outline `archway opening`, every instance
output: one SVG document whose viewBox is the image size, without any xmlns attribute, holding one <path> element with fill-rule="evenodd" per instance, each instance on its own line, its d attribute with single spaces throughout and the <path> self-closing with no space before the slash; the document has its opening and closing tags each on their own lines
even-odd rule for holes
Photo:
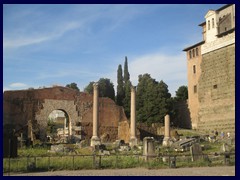
<svg viewBox="0 0 240 180">
<path fill-rule="evenodd" d="M 68 139 L 70 136 L 70 122 L 68 114 L 63 110 L 59 109 L 55 110 L 54 110 L 49 114 L 48 118 L 47 135 L 47 141 L 53 143 L 66 143 Z"/>
</svg>

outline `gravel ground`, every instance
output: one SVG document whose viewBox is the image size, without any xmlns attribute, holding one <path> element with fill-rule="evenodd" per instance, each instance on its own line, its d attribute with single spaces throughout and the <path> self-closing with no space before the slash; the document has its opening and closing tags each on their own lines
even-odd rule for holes
<svg viewBox="0 0 240 180">
<path fill-rule="evenodd" d="M 113 169 L 93 170 L 85 170 L 65 171 L 39 172 L 33 173 L 11 174 L 9 175 L 14 176 L 235 176 L 235 166 L 225 166 L 221 167 L 201 167 L 187 168 L 165 169 L 156 169 L 150 170 L 145 168 L 141 168 L 119 169 Z M 4 174 L 5 177 L 9 174 Z"/>
</svg>

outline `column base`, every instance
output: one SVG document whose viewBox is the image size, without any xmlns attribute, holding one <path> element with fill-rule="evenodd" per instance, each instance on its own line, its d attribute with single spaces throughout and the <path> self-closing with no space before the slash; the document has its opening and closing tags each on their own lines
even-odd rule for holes
<svg viewBox="0 0 240 180">
<path fill-rule="evenodd" d="M 132 137 L 131 139 L 130 137 L 129 144 L 131 147 L 132 147 L 137 145 L 138 143 L 137 142 L 137 138 L 136 137 Z"/>
<path fill-rule="evenodd" d="M 171 145 L 170 138 L 171 137 L 164 137 L 162 145 L 165 147 L 167 147 Z"/>
<path fill-rule="evenodd" d="M 99 137 L 95 136 L 94 135 L 91 139 L 91 145 L 89 146 L 101 145 L 101 141 Z"/>
</svg>

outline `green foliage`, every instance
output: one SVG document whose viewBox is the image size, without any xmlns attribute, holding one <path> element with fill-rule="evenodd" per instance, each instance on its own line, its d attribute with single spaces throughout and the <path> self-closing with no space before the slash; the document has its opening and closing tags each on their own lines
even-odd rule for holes
<svg viewBox="0 0 240 180">
<path fill-rule="evenodd" d="M 52 134 L 57 133 L 57 128 L 56 123 L 52 120 L 50 119 L 48 120 L 47 133 Z"/>
<path fill-rule="evenodd" d="M 136 100 L 137 112 L 137 120 L 141 122 L 152 123 L 159 122 L 163 122 L 164 118 L 165 115 L 170 112 L 172 108 L 171 103 L 171 95 L 168 91 L 168 87 L 163 81 L 157 82 L 155 79 L 151 78 L 150 74 L 145 74 L 143 75 L 139 75 L 139 82 L 137 88 L 137 96 Z"/>
<path fill-rule="evenodd" d="M 117 105 L 121 106 L 123 105 L 124 93 L 125 95 L 124 90 L 124 85 L 122 71 L 122 66 L 120 65 L 118 66 L 117 75 L 117 84 L 118 82 L 117 88 L 117 92 L 116 101 Z"/>
<path fill-rule="evenodd" d="M 124 83 L 126 84 L 130 79 L 130 75 L 128 69 L 128 63 L 127 56 L 125 57 L 124 68 Z"/>
<path fill-rule="evenodd" d="M 94 82 L 90 82 L 84 89 L 84 92 L 91 94 L 93 94 L 93 86 Z"/>
<path fill-rule="evenodd" d="M 176 97 L 174 98 L 178 101 L 183 100 L 187 100 L 188 98 L 188 90 L 187 86 L 180 86 L 176 92 Z"/>
<path fill-rule="evenodd" d="M 123 105 L 126 116 L 128 119 L 130 116 L 130 109 L 131 93 L 131 87 L 132 85 L 130 81 L 127 81 L 125 85 L 125 97 L 123 101 Z"/>
<path fill-rule="evenodd" d="M 108 97 L 115 101 L 115 95 L 114 86 L 112 82 L 111 83 L 110 79 L 106 78 L 100 78 L 98 82 L 99 93 L 99 97 Z M 93 92 L 93 86 L 94 82 L 90 82 L 88 86 L 85 89 L 84 87 L 84 92 L 86 92 L 92 94 Z"/>
<path fill-rule="evenodd" d="M 78 91 L 80 91 L 80 89 L 78 88 L 76 83 L 69 83 L 71 84 L 67 84 L 66 87 L 68 87 L 74 89 Z"/>
<path fill-rule="evenodd" d="M 40 156 L 49 155 L 48 150 L 50 149 L 46 148 L 38 147 L 40 148 L 24 148 L 18 149 L 18 155 L 21 156 Z"/>
</svg>

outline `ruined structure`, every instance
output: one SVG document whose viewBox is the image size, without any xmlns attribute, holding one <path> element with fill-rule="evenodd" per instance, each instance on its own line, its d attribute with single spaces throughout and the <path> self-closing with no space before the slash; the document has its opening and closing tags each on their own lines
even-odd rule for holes
<svg viewBox="0 0 240 180">
<path fill-rule="evenodd" d="M 99 123 L 98 124 L 99 119 L 98 112 L 99 114 L 99 109 L 98 98 L 99 100 L 98 93 L 99 95 L 98 90 L 98 85 L 99 84 L 95 83 L 93 85 L 93 135 L 91 139 L 91 146 L 100 145 L 101 143 L 100 139 L 98 135 L 98 125 Z"/>
<path fill-rule="evenodd" d="M 137 145 L 136 130 L 136 91 L 135 87 L 131 87 L 131 123 L 130 128 L 131 126 L 130 141 L 130 145 L 132 146 Z"/>
<path fill-rule="evenodd" d="M 167 115 L 165 115 L 164 125 L 165 129 L 164 133 L 163 146 L 169 146 L 170 136 L 170 117 L 167 113 Z"/>
<path fill-rule="evenodd" d="M 4 91 L 3 108 L 3 125 L 4 133 L 7 134 L 9 129 L 14 129 L 17 135 L 23 133 L 24 138 L 33 140 L 38 139 L 45 140 L 48 118 L 49 114 L 54 110 L 62 110 L 66 115 L 68 119 L 67 123 L 68 131 L 67 131 L 69 139 L 76 142 L 82 139 L 91 139 L 93 130 L 92 128 L 93 118 L 93 96 L 90 94 L 79 92 L 70 88 L 62 87 L 51 87 L 53 88 L 36 89 L 12 91 Z M 107 132 L 109 135 L 109 141 L 114 141 L 119 138 L 129 141 L 120 135 L 124 133 L 118 133 L 118 127 L 121 122 L 126 122 L 128 121 L 125 115 L 123 108 L 118 106 L 109 98 L 99 98 L 99 128 L 98 130 L 99 136 Z"/>
<path fill-rule="evenodd" d="M 229 132 L 235 135 L 235 5 L 226 5 L 216 10 L 209 10 L 205 16 L 205 21 L 199 25 L 203 30 L 203 41 L 202 41 L 184 49 L 187 53 L 188 75 L 188 87 L 189 107 L 192 125 L 192 129 L 205 130 L 203 131 L 214 130 Z"/>
</svg>

